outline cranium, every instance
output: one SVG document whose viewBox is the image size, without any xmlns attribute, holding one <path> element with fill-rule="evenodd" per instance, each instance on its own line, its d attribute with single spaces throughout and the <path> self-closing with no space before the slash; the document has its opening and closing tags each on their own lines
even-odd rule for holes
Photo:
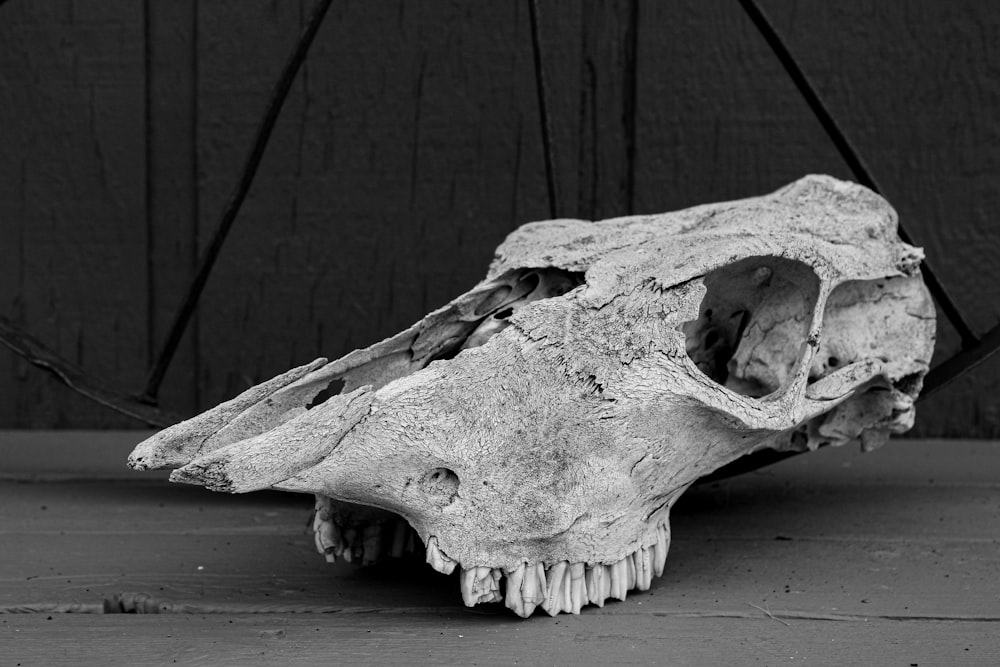
<svg viewBox="0 0 1000 667">
<path fill-rule="evenodd" d="M 858 185 L 810 175 L 770 195 L 658 215 L 644 215 L 594 222 L 555 219 L 517 228 L 501 245 L 484 281 L 398 335 L 329 363 L 324 358 L 287 372 L 140 444 L 129 459 L 132 468 L 177 467 L 170 479 L 237 493 L 267 488 L 317 494 L 316 544 L 329 558 L 372 560 L 410 550 L 419 535 L 431 566 L 447 574 L 459 566 L 464 603 L 501 601 L 525 618 L 539 605 L 552 615 L 648 588 L 663 570 L 670 540 L 669 513 L 674 502 L 695 480 L 744 455 L 764 449 L 798 451 L 856 442 L 869 449 L 913 425 L 914 404 L 933 349 L 934 307 L 919 275 L 921 252 L 896 238 L 896 214 L 882 198 Z M 326 389 L 341 382 L 343 391 L 322 401 Z"/>
</svg>

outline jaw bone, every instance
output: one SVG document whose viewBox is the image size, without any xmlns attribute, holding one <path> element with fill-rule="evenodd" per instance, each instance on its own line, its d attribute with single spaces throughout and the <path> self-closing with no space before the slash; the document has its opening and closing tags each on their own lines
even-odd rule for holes
<svg viewBox="0 0 1000 667">
<path fill-rule="evenodd" d="M 504 602 L 525 618 L 538 607 L 554 615 L 647 589 L 663 571 L 669 546 L 669 508 L 692 482 L 739 457 L 764 448 L 798 451 L 858 441 L 869 450 L 912 425 L 913 406 L 934 345 L 933 305 L 919 277 L 919 251 L 898 241 L 893 209 L 867 189 L 825 177 L 808 177 L 767 196 L 659 215 L 592 222 L 557 220 L 525 225 L 504 241 L 484 282 L 392 338 L 329 363 L 324 358 L 286 373 L 139 445 L 129 460 L 133 468 L 178 467 L 170 478 L 232 493 L 272 488 L 317 495 L 314 525 L 317 549 L 327 557 L 365 562 L 417 550 L 415 535 L 425 543 L 427 563 L 445 574 L 458 569 L 464 603 Z M 321 402 L 316 397 L 340 380 L 343 392 Z"/>
</svg>

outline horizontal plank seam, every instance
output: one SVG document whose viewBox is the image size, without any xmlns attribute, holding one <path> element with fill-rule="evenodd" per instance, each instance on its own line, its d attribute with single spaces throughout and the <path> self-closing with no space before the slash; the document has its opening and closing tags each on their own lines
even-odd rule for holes
<svg viewBox="0 0 1000 667">
<path fill-rule="evenodd" d="M 486 612 L 454 607 L 344 607 L 305 605 L 268 605 L 228 604 L 214 605 L 180 604 L 148 597 L 139 608 L 149 611 L 110 611 L 120 603 L 116 595 L 98 603 L 64 603 L 38 602 L 0 606 L 0 614 L 67 613 L 102 614 L 114 613 L 211 614 L 328 614 L 361 615 L 367 614 L 388 615 L 398 614 L 402 615 L 423 614 L 436 616 L 456 612 L 487 615 L 500 615 L 500 610 Z M 690 610 L 660 611 L 625 610 L 608 613 L 613 616 L 639 616 L 681 618 L 716 618 L 824 621 L 839 622 L 868 622 L 874 620 L 883 620 L 901 622 L 937 622 L 1000 623 L 1000 616 L 949 614 L 873 614 L 823 613 L 807 611 L 788 611 L 764 613 L 737 611 L 706 611 Z"/>
<path fill-rule="evenodd" d="M 164 485 L 167 481 L 168 471 L 155 470 L 142 473 L 127 470 L 122 473 L 98 472 L 85 474 L 69 473 L 0 473 L 0 483 L 36 484 L 87 483 L 93 482 L 110 483 Z M 840 478 L 831 476 L 818 483 L 808 479 L 808 475 L 799 475 L 795 481 L 805 484 L 809 480 L 813 490 L 827 487 L 864 489 L 869 488 L 902 487 L 926 489 L 963 489 L 976 488 L 1000 490 L 1000 482 L 986 482 L 938 481 L 930 482 L 924 479 L 909 481 L 905 480 L 877 479 L 862 481 L 846 477 Z M 743 482 L 748 478 L 742 477 Z"/>
<path fill-rule="evenodd" d="M 709 538 L 695 538 L 673 537 L 672 544 L 691 543 L 698 544 L 714 542 L 792 542 L 890 544 L 925 544 L 947 546 L 954 544 L 973 544 L 1000 545 L 1000 538 L 960 537 L 890 537 L 870 535 L 807 537 L 791 537 L 783 535 L 766 534 L 755 536 L 716 536 Z M 227 529 L 217 531 L 201 529 L 174 531 L 151 531 L 119 530 L 113 531 L 97 530 L 91 531 L 71 530 L 0 530 L 0 536 L 92 536 L 96 537 L 115 536 L 180 536 L 203 537 L 209 536 L 230 537 L 250 536 L 255 537 L 298 537 L 311 538 L 311 533 L 289 530 L 276 530 L 272 531 Z"/>
</svg>

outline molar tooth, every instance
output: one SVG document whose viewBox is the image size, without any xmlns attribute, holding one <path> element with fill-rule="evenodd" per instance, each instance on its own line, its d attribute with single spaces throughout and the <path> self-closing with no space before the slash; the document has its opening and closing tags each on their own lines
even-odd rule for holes
<svg viewBox="0 0 1000 667">
<path fill-rule="evenodd" d="M 318 553 L 322 554 L 327 562 L 335 562 L 336 558 L 337 550 L 336 546 L 327 546 L 324 542 L 324 538 L 322 534 L 322 527 L 316 527 L 314 530 L 314 541 Z"/>
<path fill-rule="evenodd" d="M 591 603 L 595 604 L 599 607 L 603 607 L 606 596 L 604 591 L 605 569 L 603 564 L 598 563 L 587 567 L 586 573 L 587 595 Z"/>
<path fill-rule="evenodd" d="M 562 598 L 563 598 L 561 607 L 563 611 L 570 612 L 573 607 L 572 580 L 568 567 L 563 577 L 562 588 L 563 593 Z"/>
<path fill-rule="evenodd" d="M 546 581 L 543 562 L 527 565 L 521 587 L 522 597 L 525 607 L 525 613 L 526 617 L 532 613 L 538 605 L 544 601 L 546 596 Z"/>
<path fill-rule="evenodd" d="M 571 606 L 569 610 L 575 615 L 579 614 L 582 607 L 588 603 L 585 564 L 578 562 L 570 565 L 569 575 L 570 583 Z"/>
<path fill-rule="evenodd" d="M 316 531 L 324 552 L 326 552 L 338 546 L 340 539 L 339 531 L 332 521 L 325 521 L 320 523 Z"/>
<path fill-rule="evenodd" d="M 563 590 L 566 584 L 564 580 L 568 563 L 565 561 L 560 561 L 552 565 L 547 574 L 547 589 L 545 599 L 542 605 L 543 609 L 551 616 L 557 615 L 564 607 L 564 595 Z"/>
<path fill-rule="evenodd" d="M 314 527 L 314 543 L 318 553 L 325 554 L 325 550 L 321 542 L 318 528 Z"/>
<path fill-rule="evenodd" d="M 503 576 L 502 570 L 498 568 L 494 568 L 491 572 L 491 575 L 493 582 L 491 587 L 493 591 L 492 602 L 503 602 L 504 600 L 503 596 L 500 590 L 500 586 Z"/>
<path fill-rule="evenodd" d="M 650 589 L 652 577 L 652 567 L 650 553 L 650 548 L 645 547 L 641 547 L 635 554 L 634 558 L 636 573 L 636 589 L 644 591 Z"/>
<path fill-rule="evenodd" d="M 664 571 L 669 547 L 670 536 L 668 527 L 662 525 L 657 528 L 657 541 L 654 552 L 653 565 L 654 571 L 657 577 L 662 576 Z"/>
<path fill-rule="evenodd" d="M 328 498 L 317 496 L 313 520 L 313 528 L 316 548 L 318 552 L 325 555 L 329 561 L 339 542 L 339 531 L 330 517 L 330 502 Z"/>
<path fill-rule="evenodd" d="M 440 549 L 438 545 L 438 539 L 434 536 L 430 536 L 427 541 L 426 560 L 434 569 L 444 574 L 452 574 L 458 562 L 446 556 Z"/>
<path fill-rule="evenodd" d="M 611 570 L 611 577 L 610 575 L 611 585 L 610 596 L 622 601 L 626 600 L 627 595 L 628 573 L 628 568 L 626 562 L 627 559 L 623 558 L 610 566 Z"/>
<path fill-rule="evenodd" d="M 339 531 L 337 527 L 329 517 L 328 512 L 324 509 L 318 509 L 315 515 L 313 525 L 315 544 L 318 552 L 323 555 L 327 562 L 335 562 L 339 550 L 338 547 L 340 539 Z"/>
<path fill-rule="evenodd" d="M 476 585 L 477 567 L 473 567 L 468 569 L 463 568 L 460 577 L 460 585 L 463 601 L 466 606 L 471 607 L 477 603 L 478 599 L 478 594 L 476 591 Z"/>
<path fill-rule="evenodd" d="M 627 590 L 630 590 L 634 588 L 636 584 L 636 574 L 635 553 L 633 552 L 625 557 L 626 568 L 627 572 Z"/>
<path fill-rule="evenodd" d="M 477 603 L 486 603 L 503 601 L 503 597 L 500 593 L 499 586 L 500 579 L 502 575 L 500 569 L 492 569 L 488 567 L 481 567 L 477 576 L 479 577 L 478 582 L 480 594 Z"/>
<path fill-rule="evenodd" d="M 464 603 L 468 606 L 473 606 L 479 603 L 498 601 L 502 599 L 499 594 L 499 570 L 494 577 L 494 570 L 486 566 L 477 566 L 472 568 L 462 570 L 461 579 L 461 587 Z"/>
<path fill-rule="evenodd" d="M 332 518 L 330 516 L 331 502 L 330 498 L 325 496 L 317 495 L 315 498 L 315 510 L 316 514 L 313 520 L 320 521 L 328 521 Z"/>
<path fill-rule="evenodd" d="M 325 548 L 321 539 L 321 530 L 323 523 L 319 518 L 319 514 L 315 512 L 312 524 L 315 545 L 319 553 L 325 553 Z"/>
<path fill-rule="evenodd" d="M 525 613 L 525 607 L 523 602 L 521 590 L 526 568 L 523 562 L 515 569 L 507 573 L 506 590 L 506 606 L 513 611 L 520 617 L 527 618 L 529 614 Z"/>
</svg>

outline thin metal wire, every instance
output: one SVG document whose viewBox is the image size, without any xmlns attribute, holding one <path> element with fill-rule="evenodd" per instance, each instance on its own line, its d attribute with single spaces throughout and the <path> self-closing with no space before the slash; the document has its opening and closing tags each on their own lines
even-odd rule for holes
<svg viewBox="0 0 1000 667">
<path fill-rule="evenodd" d="M 311 15 L 284 67 L 283 71 L 272 92 L 249 154 L 246 159 L 239 179 L 224 208 L 217 227 L 182 303 L 177 312 L 165 342 L 150 371 L 141 399 L 155 405 L 159 388 L 193 314 L 222 247 L 250 188 L 285 100 L 298 71 L 301 66 L 333 0 L 317 0 Z"/>
<path fill-rule="evenodd" d="M 741 5 L 786 71 L 859 183 L 878 193 L 883 192 L 862 158 L 834 119 L 817 92 L 780 37 L 770 21 L 754 0 L 739 0 Z M 979 340 L 950 296 L 928 261 L 924 260 L 922 270 L 926 284 L 947 318 L 958 332 L 964 349 L 974 348 Z M 901 223 L 897 232 L 904 242 L 913 243 Z"/>
<path fill-rule="evenodd" d="M 759 32 L 763 36 L 859 182 L 876 192 L 882 192 L 872 174 L 824 104 L 816 91 L 766 16 L 754 0 L 738 0 Z M 961 337 L 963 350 L 927 374 L 924 389 L 918 400 L 927 398 L 961 375 L 982 363 L 1000 349 L 1000 326 L 996 327 L 980 339 L 973 332 L 926 261 L 924 261 L 922 269 L 927 286 Z M 737 459 L 699 480 L 699 484 L 710 483 L 755 470 L 782 461 L 801 452 L 781 452 L 774 450 L 762 450 Z M 901 224 L 898 231 L 904 242 L 911 242 Z"/>
<path fill-rule="evenodd" d="M 964 349 L 955 355 L 938 365 L 928 373 L 925 379 L 923 388 L 919 398 L 924 399 L 930 397 L 961 376 L 979 366 L 986 361 L 1000 350 L 1000 323 L 981 337 L 978 343 L 973 347 Z"/>
<path fill-rule="evenodd" d="M 118 412 L 142 421 L 150 426 L 165 427 L 175 423 L 180 420 L 179 416 L 140 401 L 135 397 L 113 389 L 94 379 L 70 361 L 60 356 L 11 322 L 0 316 L 0 342 L 9 347 L 12 351 L 36 366 L 50 373 L 57 379 L 78 393 Z"/>
<path fill-rule="evenodd" d="M 5 319 L 0 318 L 0 341 L 32 363 L 50 372 L 74 390 L 108 407 L 153 425 L 165 426 L 176 421 L 176 416 L 154 407 L 156 393 L 187 325 L 228 232 L 249 189 L 284 100 L 332 1 L 318 0 L 311 16 L 275 87 L 239 181 L 224 210 L 218 227 L 197 274 L 178 313 L 166 343 L 151 372 L 141 401 L 106 387 Z M 853 148 L 763 13 L 752 0 L 740 0 L 744 8 L 770 45 L 859 181 L 876 191 L 880 189 L 858 153 Z M 933 273 L 925 263 L 925 272 L 930 288 L 962 337 L 964 350 L 928 373 L 921 399 L 928 397 L 958 377 L 981 364 L 1000 349 L 1000 326 L 994 327 L 980 339 L 976 338 Z M 548 97 L 539 27 L 537 0 L 529 0 L 536 80 L 545 157 L 550 213 L 553 218 L 558 217 L 558 192 L 550 121 L 547 105 Z M 787 457 L 788 453 L 762 452 L 742 459 L 719 470 L 711 477 L 715 479 L 759 467 Z M 899 236 L 909 241 L 902 227 Z"/>
<path fill-rule="evenodd" d="M 555 171 L 556 160 L 552 138 L 551 125 L 547 102 L 548 97 L 539 22 L 538 0 L 529 0 L 529 10 L 536 86 L 539 110 L 544 157 L 550 218 L 555 219 L 560 217 L 560 209 L 558 183 Z"/>
<path fill-rule="evenodd" d="M 628 30 L 626 41 L 625 72 L 624 76 L 625 92 L 623 113 L 625 128 L 625 147 L 627 166 L 625 188 L 627 215 L 635 214 L 635 191 L 637 148 L 638 102 L 638 57 L 639 35 L 639 0 L 632 0 L 629 5 Z"/>
</svg>

